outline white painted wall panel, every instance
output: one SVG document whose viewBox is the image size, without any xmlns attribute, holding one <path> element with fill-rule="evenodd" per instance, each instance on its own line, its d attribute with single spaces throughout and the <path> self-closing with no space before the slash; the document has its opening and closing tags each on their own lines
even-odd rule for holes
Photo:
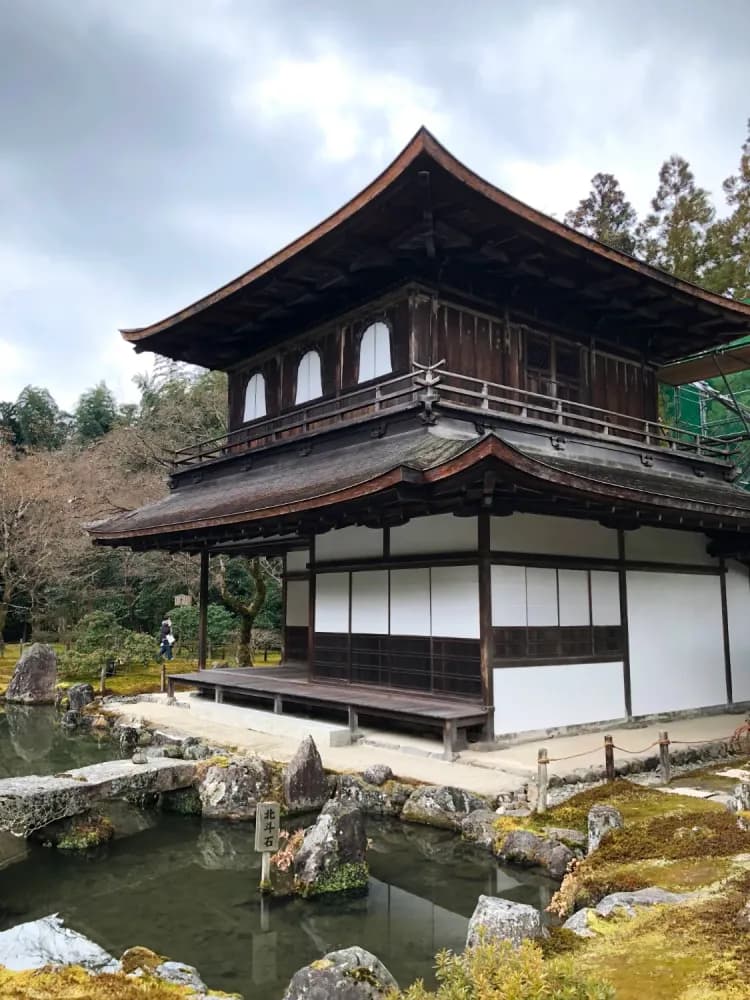
<svg viewBox="0 0 750 1000">
<path fill-rule="evenodd" d="M 726 588 L 733 689 L 733 698 L 734 702 L 750 701 L 750 577 L 747 568 L 731 560 L 727 565 Z"/>
<path fill-rule="evenodd" d="M 354 525 L 340 529 L 335 529 L 316 537 L 316 561 L 320 562 L 353 558 L 383 557 L 383 530 Z"/>
<path fill-rule="evenodd" d="M 517 627 L 526 625 L 526 571 L 524 566 L 510 566 L 492 565 L 491 572 L 492 626 Z"/>
<path fill-rule="evenodd" d="M 497 735 L 619 719 L 625 716 L 623 673 L 623 663 L 601 663 L 495 669 L 494 674 L 495 728 Z"/>
<path fill-rule="evenodd" d="M 659 561 L 675 563 L 689 563 L 703 565 L 718 565 L 718 560 L 711 558 L 706 551 L 707 540 L 703 534 L 678 530 L 652 527 L 644 527 L 631 531 L 625 532 L 625 554 L 628 561 Z"/>
<path fill-rule="evenodd" d="M 315 609 L 315 631 L 320 632 L 347 633 L 349 629 L 349 573 L 330 573 L 328 574 L 318 574 L 316 578 Z"/>
<path fill-rule="evenodd" d="M 352 592 L 351 625 L 352 633 L 381 634 L 388 634 L 388 571 L 367 571 L 352 573 Z"/>
<path fill-rule="evenodd" d="M 286 587 L 286 616 L 285 621 L 288 626 L 307 626 L 309 622 L 309 581 L 288 581 Z"/>
<path fill-rule="evenodd" d="M 555 569 L 528 567 L 526 571 L 527 597 L 527 617 L 529 626 L 555 626 L 559 625 L 558 614 L 557 589 L 557 574 Z"/>
<path fill-rule="evenodd" d="M 614 529 L 606 528 L 596 522 L 578 519 L 525 513 L 516 513 L 508 517 L 492 517 L 491 522 L 491 546 L 494 551 L 523 552 L 543 554 L 617 558 L 617 534 Z"/>
<path fill-rule="evenodd" d="M 405 569 L 391 571 L 390 587 L 391 601 L 390 611 L 391 635 L 399 635 L 429 636 L 431 628 L 429 569 Z"/>
<path fill-rule="evenodd" d="M 309 550 L 293 550 L 287 553 L 286 558 L 286 571 L 291 572 L 306 571 L 308 567 L 309 557 Z"/>
<path fill-rule="evenodd" d="M 629 571 L 627 575 L 629 638 L 633 714 L 640 715 L 718 705 L 726 702 L 720 588 L 719 577 L 693 574 Z"/>
<path fill-rule="evenodd" d="M 560 626 L 588 626 L 590 622 L 589 591 L 589 576 L 587 571 L 560 569 L 558 574 Z"/>
<path fill-rule="evenodd" d="M 440 514 L 413 519 L 404 525 L 391 528 L 390 539 L 391 554 L 395 556 L 443 552 L 476 552 L 478 548 L 478 530 L 476 517 L 458 517 L 452 514 Z"/>
<path fill-rule="evenodd" d="M 621 624 L 619 576 L 615 571 L 591 571 L 592 622 L 593 626 L 612 626 Z"/>
<path fill-rule="evenodd" d="M 432 632 L 433 636 L 463 638 L 479 638 L 479 600 L 478 569 L 474 566 L 462 566 L 458 567 L 436 567 L 431 570 Z"/>
</svg>

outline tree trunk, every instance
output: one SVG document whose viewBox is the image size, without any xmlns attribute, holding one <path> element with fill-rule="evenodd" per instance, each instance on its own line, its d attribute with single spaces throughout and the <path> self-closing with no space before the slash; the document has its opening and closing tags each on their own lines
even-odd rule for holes
<svg viewBox="0 0 750 1000">
<path fill-rule="evenodd" d="M 227 592 L 223 571 L 220 578 L 220 592 L 221 600 L 228 609 L 238 615 L 240 619 L 240 632 L 238 648 L 238 666 L 253 666 L 252 639 L 252 632 L 255 620 L 265 604 L 266 596 L 266 583 L 259 557 L 254 557 L 250 562 L 250 573 L 254 581 L 255 591 L 249 604 Z"/>
</svg>

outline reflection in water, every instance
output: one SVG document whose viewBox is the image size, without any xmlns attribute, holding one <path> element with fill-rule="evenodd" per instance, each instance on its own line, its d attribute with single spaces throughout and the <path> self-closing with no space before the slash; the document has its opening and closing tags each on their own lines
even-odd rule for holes
<svg viewBox="0 0 750 1000">
<path fill-rule="evenodd" d="M 207 982 L 216 988 L 241 992 L 255 1000 L 277 1000 L 297 968 L 333 949 L 359 944 L 377 954 L 403 985 L 420 976 L 430 979 L 434 953 L 444 947 L 462 948 L 469 917 L 481 892 L 545 907 L 555 886 L 547 879 L 498 866 L 489 855 L 471 848 L 446 832 L 381 821 L 368 824 L 372 841 L 370 891 L 366 896 L 305 901 L 263 901 L 259 895 L 260 858 L 254 851 L 250 824 L 224 825 L 162 814 L 151 829 L 116 842 L 89 857 L 73 857 L 32 846 L 28 860 L 0 871 L 0 896 L 14 915 L 12 919 L 0 912 L 0 929 L 59 910 L 66 923 L 117 955 L 137 943 L 197 966 Z"/>
<path fill-rule="evenodd" d="M 0 711 L 0 778 L 32 774 L 49 774 L 112 758 L 117 752 L 111 743 L 99 744 L 92 735 L 69 734 L 59 726 L 59 718 L 53 707 L 30 706 L 11 704 L 5 704 Z"/>
</svg>

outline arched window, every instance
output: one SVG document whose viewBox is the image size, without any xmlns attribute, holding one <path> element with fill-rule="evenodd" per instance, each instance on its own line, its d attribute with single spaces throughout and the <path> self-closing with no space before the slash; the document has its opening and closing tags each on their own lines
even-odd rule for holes
<svg viewBox="0 0 750 1000">
<path fill-rule="evenodd" d="M 245 399 L 243 421 L 248 422 L 258 419 L 266 415 L 266 389 L 264 376 L 259 372 L 252 375 L 247 384 L 245 395 Z"/>
<path fill-rule="evenodd" d="M 297 405 L 322 396 L 322 388 L 320 356 L 317 351 L 311 350 L 304 354 L 299 363 L 297 376 L 296 397 L 295 401 Z"/>
<path fill-rule="evenodd" d="M 360 383 L 390 373 L 392 368 L 389 327 L 383 322 L 374 322 L 365 330 L 360 343 L 359 368 L 359 376 L 358 380 Z"/>
</svg>

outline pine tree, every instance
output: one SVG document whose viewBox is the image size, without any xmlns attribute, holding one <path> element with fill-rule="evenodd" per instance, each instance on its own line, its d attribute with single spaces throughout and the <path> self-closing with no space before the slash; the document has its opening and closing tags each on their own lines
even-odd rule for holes
<svg viewBox="0 0 750 1000">
<path fill-rule="evenodd" d="M 625 195 L 616 177 L 612 174 L 598 173 L 591 180 L 592 187 L 588 196 L 580 201 L 576 209 L 568 212 L 565 216 L 565 223 L 609 246 L 629 254 L 633 253 L 636 247 L 635 230 L 637 219 L 637 214 Z"/>
<path fill-rule="evenodd" d="M 750 120 L 747 121 L 748 135 L 742 147 L 738 172 L 727 178 L 722 185 L 731 212 L 726 218 L 718 220 L 711 228 L 709 239 L 712 260 L 707 279 L 708 287 L 739 299 L 750 299 Z"/>
<path fill-rule="evenodd" d="M 709 263 L 710 251 L 707 237 L 715 212 L 706 190 L 696 185 L 694 176 L 688 162 L 679 156 L 672 156 L 660 168 L 658 190 L 652 202 L 652 211 L 638 228 L 639 250 L 646 261 L 684 280 L 700 284 Z"/>
</svg>

